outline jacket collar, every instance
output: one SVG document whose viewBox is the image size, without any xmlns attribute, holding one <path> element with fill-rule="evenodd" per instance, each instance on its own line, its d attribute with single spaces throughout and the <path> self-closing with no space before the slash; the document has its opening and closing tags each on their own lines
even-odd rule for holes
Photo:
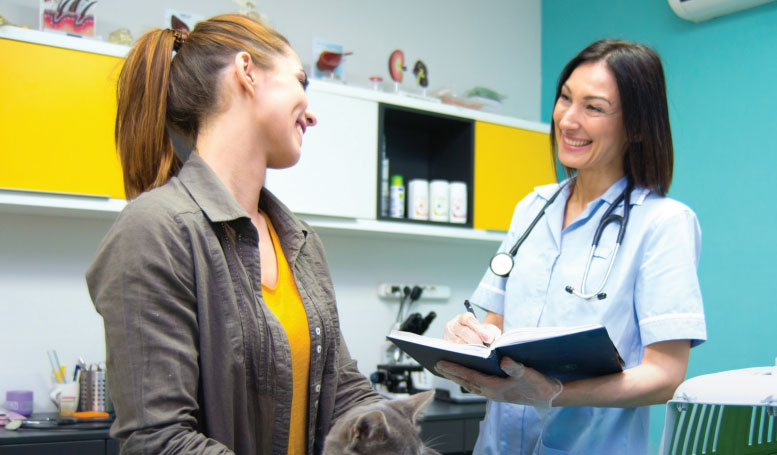
<svg viewBox="0 0 777 455">
<path fill-rule="evenodd" d="M 190 194 L 196 204 L 200 207 L 207 218 L 214 223 L 230 221 L 242 218 L 250 219 L 249 215 L 237 202 L 222 182 L 204 160 L 193 151 L 179 173 L 178 178 Z"/>
<path fill-rule="evenodd" d="M 202 210 L 204 214 L 212 223 L 229 222 L 242 219 L 253 229 L 248 213 L 239 205 L 232 195 L 210 167 L 198 154 L 193 152 L 188 159 L 178 174 L 178 178 L 187 190 L 195 202 Z M 275 196 L 264 187 L 261 191 L 259 206 L 269 217 L 284 247 L 284 253 L 289 264 L 293 264 L 310 230 L 308 226 L 303 223 Z"/>
</svg>

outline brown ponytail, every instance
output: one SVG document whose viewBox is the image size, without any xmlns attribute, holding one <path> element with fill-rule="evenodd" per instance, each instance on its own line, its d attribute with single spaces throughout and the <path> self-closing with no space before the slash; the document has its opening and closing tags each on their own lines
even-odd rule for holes
<svg viewBox="0 0 777 455">
<path fill-rule="evenodd" d="M 166 108 L 173 46 L 175 39 L 172 30 L 155 30 L 142 36 L 130 52 L 119 76 L 117 94 L 117 115 L 115 127 L 115 141 L 119 153 L 123 171 L 125 192 L 128 199 L 136 198 L 140 193 L 163 184 L 180 169 L 181 161 L 175 154 L 172 143 L 166 128 Z"/>
<path fill-rule="evenodd" d="M 146 191 L 164 184 L 180 170 L 182 162 L 175 152 L 167 127 L 171 127 L 182 134 L 194 145 L 201 122 L 220 107 L 219 87 L 221 69 L 227 65 L 235 54 L 241 51 L 249 52 L 256 67 L 267 69 L 274 65 L 274 57 L 290 52 L 289 43 L 283 36 L 260 22 L 246 16 L 232 14 L 215 17 L 201 22 L 176 46 L 176 36 L 173 30 L 154 30 L 143 35 L 130 52 L 119 77 L 117 92 L 117 114 L 115 128 L 115 139 L 123 171 L 126 197 L 131 200 Z M 173 58 L 173 47 L 179 48 Z"/>
</svg>

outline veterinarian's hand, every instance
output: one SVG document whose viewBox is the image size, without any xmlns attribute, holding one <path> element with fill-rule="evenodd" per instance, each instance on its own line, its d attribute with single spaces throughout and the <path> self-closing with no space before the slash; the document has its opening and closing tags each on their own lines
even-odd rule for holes
<svg viewBox="0 0 777 455">
<path fill-rule="evenodd" d="M 467 312 L 458 315 L 445 324 L 443 339 L 460 344 L 479 344 L 484 343 L 490 345 L 501 334 L 501 330 L 496 326 L 492 324 L 484 324 L 478 321 L 471 313 Z"/>
<path fill-rule="evenodd" d="M 451 362 L 443 361 L 438 362 L 435 368 L 439 373 L 457 383 L 470 392 L 484 396 L 494 401 L 529 405 L 536 408 L 542 418 L 552 408 L 552 402 L 563 390 L 562 384 L 558 379 L 547 377 L 535 370 L 505 357 L 500 364 L 501 369 L 510 376 L 505 378 L 483 374 L 476 371 Z"/>
</svg>

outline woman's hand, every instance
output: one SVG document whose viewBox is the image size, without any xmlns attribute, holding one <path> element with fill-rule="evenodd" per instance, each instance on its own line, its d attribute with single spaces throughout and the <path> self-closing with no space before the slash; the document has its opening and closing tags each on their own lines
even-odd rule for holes
<svg viewBox="0 0 777 455">
<path fill-rule="evenodd" d="M 473 393 L 484 396 L 494 401 L 529 405 L 536 408 L 541 417 L 551 409 L 553 400 L 564 390 L 562 384 L 558 379 L 547 377 L 537 371 L 505 357 L 500 364 L 501 369 L 508 374 L 507 378 L 482 374 L 474 370 L 446 361 L 438 362 L 435 368 L 439 373 Z"/>
<path fill-rule="evenodd" d="M 489 323 L 480 323 L 471 313 L 467 312 L 458 315 L 445 324 L 443 339 L 460 344 L 483 344 L 490 345 L 501 333 L 501 329 L 496 325 Z M 488 316 L 485 321 L 488 321 Z"/>
</svg>

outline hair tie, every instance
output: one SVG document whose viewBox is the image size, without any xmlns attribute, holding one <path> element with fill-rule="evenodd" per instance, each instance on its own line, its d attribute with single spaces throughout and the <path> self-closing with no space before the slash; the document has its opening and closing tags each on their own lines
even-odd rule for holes
<svg viewBox="0 0 777 455">
<path fill-rule="evenodd" d="M 183 45 L 189 34 L 176 29 L 171 29 L 172 32 L 175 39 L 173 49 L 177 53 Z"/>
</svg>

